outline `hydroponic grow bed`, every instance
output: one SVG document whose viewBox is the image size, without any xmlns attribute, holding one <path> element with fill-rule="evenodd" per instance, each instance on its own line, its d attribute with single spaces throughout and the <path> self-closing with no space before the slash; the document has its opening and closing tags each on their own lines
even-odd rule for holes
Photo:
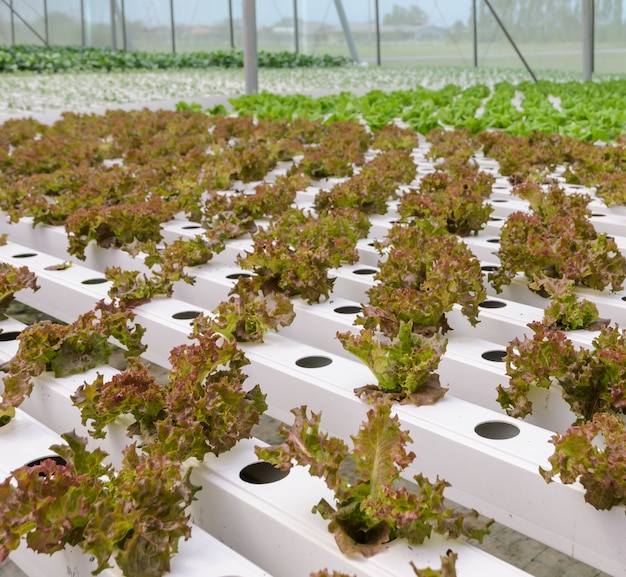
<svg viewBox="0 0 626 577">
<path fill-rule="evenodd" d="M 440 372 L 451 391 L 434 406 L 396 408 L 404 428 L 409 430 L 419 456 L 412 474 L 422 471 L 433 477 L 439 474 L 453 483 L 449 495 L 464 505 L 475 507 L 509 525 L 612 574 L 621 576 L 626 562 L 620 536 L 624 534 L 625 517 L 619 506 L 609 512 L 595 510 L 584 502 L 582 487 L 555 483 L 548 486 L 539 474 L 539 466 L 546 467 L 552 446 L 547 442 L 554 431 L 563 431 L 573 413 L 558 399 L 559 391 L 532 398 L 537 405 L 544 404 L 532 424 L 512 420 L 495 403 L 494 384 L 507 384 L 500 361 L 463 356 L 474 347 L 480 352 L 503 351 L 511 338 L 531 334 L 520 320 L 539 320 L 544 304 L 531 296 L 527 305 L 515 305 L 514 289 L 522 282 L 517 278 L 505 300 L 511 300 L 509 319 L 484 308 L 479 317 L 491 330 L 504 327 L 491 338 L 470 326 L 457 306 L 448 318 L 453 330 Z M 323 426 L 331 433 L 348 440 L 365 416 L 367 406 L 352 393 L 352 388 L 372 382 L 371 371 L 348 355 L 333 338 L 337 330 L 357 332 L 352 323 L 366 300 L 375 271 L 370 243 L 392 228 L 399 214 L 391 212 L 384 218 L 371 218 L 376 222 L 359 250 L 359 262 L 330 268 L 329 274 L 335 279 L 330 296 L 317 305 L 295 297 L 296 322 L 276 335 L 265 335 L 265 342 L 240 345 L 252 364 L 246 370 L 249 388 L 258 382 L 268 396 L 269 414 L 290 423 L 290 409 L 304 404 L 324 414 Z M 145 252 L 132 259 L 125 252 L 86 245 L 85 268 L 67 250 L 67 238 L 60 226 L 33 225 L 29 217 L 22 217 L 14 224 L 2 223 L 2 230 L 9 234 L 9 243 L 0 248 L 0 260 L 15 266 L 26 265 L 37 275 L 40 291 L 19 293 L 20 300 L 70 323 L 95 305 L 111 287 L 111 282 L 99 283 L 106 267 L 121 266 L 147 272 Z M 136 307 L 137 321 L 146 328 L 144 357 L 167 368 L 172 347 L 186 344 L 193 316 L 201 312 L 208 313 L 224 300 L 244 268 L 234 260 L 252 248 L 252 240 L 226 240 L 226 250 L 210 262 L 189 269 L 198 277 L 195 285 L 174 284 L 174 297 L 159 297 Z M 165 243 L 174 243 L 176 238 L 194 239 L 196 222 L 177 217 L 163 227 Z M 496 224 L 468 244 L 484 260 L 488 255 L 497 266 L 492 240 Z M 624 314 L 621 296 L 582 291 L 599 304 L 611 301 L 610 313 Z M 328 181 L 311 180 L 318 187 L 298 192 L 298 206 L 307 210 Z M 436 165 L 422 160 L 427 148 L 415 147 L 413 159 L 422 161 L 423 173 L 405 185 L 418 186 L 423 175 L 432 173 Z M 468 565 L 459 564 L 459 575 L 485 570 L 477 560 Z M 208 519 L 203 500 L 195 514 L 218 532 L 214 518 Z M 591 335 L 576 335 L 577 347 L 589 348 Z M 57 417 L 63 403 L 48 417 L 40 408 L 53 405 L 39 400 L 41 418 Z M 279 576 L 282 563 L 260 566 Z M 252 192 L 254 184 L 233 183 L 235 188 Z M 515 575 L 516 570 L 502 566 L 496 572 Z M 286 173 L 283 167 L 271 175 L 272 182 Z M 72 378 L 75 386 L 89 377 L 81 375 Z M 230 538 L 251 558 L 235 535 Z M 244 507 L 244 497 L 233 497 L 238 506 Z M 430 447 L 422 456 L 416 448 Z M 360 572 L 361 565 L 344 569 Z M 302 530 L 286 529 L 296 536 Z M 497 199 L 507 194 L 499 189 Z M 331 184 L 346 182 L 344 177 Z M 280 515 L 276 509 L 268 515 Z M 436 556 L 427 562 L 436 564 Z"/>
</svg>

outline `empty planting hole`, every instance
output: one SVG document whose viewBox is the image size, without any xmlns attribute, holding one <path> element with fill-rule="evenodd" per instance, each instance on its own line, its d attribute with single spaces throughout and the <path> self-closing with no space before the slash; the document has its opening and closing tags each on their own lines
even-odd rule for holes
<svg viewBox="0 0 626 577">
<path fill-rule="evenodd" d="M 485 266 L 481 266 L 481 271 L 486 272 L 491 272 L 495 271 L 499 269 L 499 266 L 497 265 L 483 265 Z"/>
<path fill-rule="evenodd" d="M 492 309 L 503 308 L 507 306 L 507 303 L 501 302 L 503 301 L 490 300 L 486 300 L 478 305 L 482 308 Z"/>
<path fill-rule="evenodd" d="M 309 356 L 301 358 L 296 361 L 296 365 L 303 368 L 319 368 L 327 366 L 332 363 L 332 359 L 322 356 Z"/>
<path fill-rule="evenodd" d="M 490 199 L 490 202 L 495 203 L 505 203 L 510 201 L 506 199 L 505 199 Z"/>
<path fill-rule="evenodd" d="M 200 311 L 196 311 L 190 310 L 188 311 L 184 311 L 176 313 L 172 315 L 172 318 L 179 320 L 191 320 L 196 318 L 200 315 Z"/>
<path fill-rule="evenodd" d="M 13 255 L 13 258 L 29 258 L 37 256 L 37 253 L 21 253 Z"/>
<path fill-rule="evenodd" d="M 367 268 L 363 268 L 361 269 L 357 269 L 353 271 L 354 274 L 359 275 L 373 275 L 377 273 L 376 269 Z"/>
<path fill-rule="evenodd" d="M 496 222 L 499 221 L 503 221 L 504 219 L 500 217 L 494 216 L 496 217 L 490 217 L 490 221 Z"/>
<path fill-rule="evenodd" d="M 102 284 L 107 282 L 107 279 L 103 277 L 97 277 L 99 278 L 94 278 L 88 279 L 81 281 L 81 284 L 92 285 Z"/>
<path fill-rule="evenodd" d="M 289 473 L 289 471 L 282 471 L 270 463 L 264 461 L 260 461 L 246 466 L 240 471 L 239 476 L 242 481 L 252 484 L 269 484 L 280 480 L 286 477 Z"/>
<path fill-rule="evenodd" d="M 481 437 L 496 440 L 502 440 L 516 437 L 520 431 L 518 427 L 512 423 L 501 421 L 487 421 L 479 424 L 474 428 L 475 433 Z"/>
<path fill-rule="evenodd" d="M 16 340 L 19 335 L 20 335 L 20 331 L 10 331 L 6 332 L 1 332 L 0 335 L 0 342 L 5 342 L 12 341 Z"/>
<path fill-rule="evenodd" d="M 499 243 L 500 241 L 500 239 L 498 238 L 491 238 L 486 240 L 488 241 L 486 242 L 493 243 Z"/>
<path fill-rule="evenodd" d="M 362 309 L 360 306 L 352 305 L 347 305 L 345 306 L 341 306 L 334 309 L 334 312 L 341 314 L 356 314 L 360 313 Z"/>
<path fill-rule="evenodd" d="M 185 230 L 190 230 L 199 229 L 202 227 L 199 225 L 188 225 L 181 227 Z"/>
<path fill-rule="evenodd" d="M 226 278 L 235 280 L 239 278 L 248 278 L 252 276 L 251 274 L 242 272 L 237 272 L 239 273 L 232 273 L 227 275 Z"/>
<path fill-rule="evenodd" d="M 591 217 L 604 217 L 608 216 L 606 214 L 598 213 L 592 213 Z"/>
<path fill-rule="evenodd" d="M 490 350 L 482 353 L 481 357 L 486 360 L 493 362 L 503 362 L 506 355 L 506 350 Z"/>
</svg>

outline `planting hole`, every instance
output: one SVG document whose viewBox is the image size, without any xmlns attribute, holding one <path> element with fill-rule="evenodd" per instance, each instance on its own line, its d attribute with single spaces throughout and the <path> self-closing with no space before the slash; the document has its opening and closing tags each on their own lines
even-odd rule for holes
<svg viewBox="0 0 626 577">
<path fill-rule="evenodd" d="M 260 461 L 246 466 L 240 471 L 239 475 L 240 479 L 247 483 L 256 484 L 269 484 L 280 480 L 286 477 L 289 473 L 289 471 L 283 471 L 268 462 Z"/>
<path fill-rule="evenodd" d="M 488 241 L 486 242 L 493 243 L 499 243 L 500 241 L 500 239 L 498 238 L 491 238 L 486 240 Z"/>
<path fill-rule="evenodd" d="M 108 282 L 106 278 L 100 277 L 98 278 L 94 278 L 88 279 L 81 281 L 81 284 L 92 285 L 102 284 Z"/>
<path fill-rule="evenodd" d="M 12 256 L 14 257 L 12 258 L 29 258 L 37 256 L 37 253 L 20 253 Z"/>
<path fill-rule="evenodd" d="M 19 335 L 20 335 L 20 331 L 10 331 L 6 332 L 1 332 L 0 335 L 0 342 L 5 342 L 12 341 L 16 340 Z"/>
<path fill-rule="evenodd" d="M 322 356 L 310 356 L 301 358 L 296 361 L 296 365 L 303 368 L 319 368 L 330 365 L 332 363 L 332 359 Z"/>
<path fill-rule="evenodd" d="M 475 433 L 481 437 L 494 440 L 502 440 L 516 437 L 520 431 L 518 427 L 512 423 L 501 421 L 487 421 L 478 424 L 474 429 Z"/>
<path fill-rule="evenodd" d="M 490 202 L 505 203 L 510 201 L 507 199 L 490 199 Z M 494 189 L 505 189 L 505 187 L 494 187 Z"/>
<path fill-rule="evenodd" d="M 490 221 L 494 222 L 503 221 L 504 219 L 500 217 L 490 217 Z"/>
<path fill-rule="evenodd" d="M 194 311 L 190 310 L 188 311 L 184 311 L 176 313 L 172 315 L 172 318 L 179 320 L 191 320 L 196 318 L 201 314 L 200 311 Z"/>
<path fill-rule="evenodd" d="M 501 302 L 503 301 L 490 300 L 486 300 L 479 304 L 479 307 L 483 308 L 492 309 L 502 308 L 507 306 L 507 303 Z"/>
<path fill-rule="evenodd" d="M 591 217 L 603 217 L 607 216 L 606 214 L 598 213 L 592 213 Z"/>
<path fill-rule="evenodd" d="M 352 305 L 347 305 L 345 306 L 341 306 L 334 309 L 334 312 L 341 314 L 356 314 L 360 313 L 362 309 L 361 308 L 360 306 Z"/>
<path fill-rule="evenodd" d="M 34 467 L 42 464 L 45 460 L 50 460 L 54 461 L 57 465 L 64 466 L 68 463 L 61 457 L 57 455 L 48 455 L 50 456 L 41 457 L 33 460 L 26 464 L 26 467 Z M 40 471 L 39 473 L 39 477 L 46 477 L 46 474 Z"/>
<path fill-rule="evenodd" d="M 188 225 L 181 227 L 185 230 L 190 230 L 199 229 L 202 227 L 199 225 Z"/>
<path fill-rule="evenodd" d="M 252 276 L 251 274 L 242 272 L 237 272 L 239 273 L 232 273 L 227 275 L 226 278 L 235 280 L 239 278 L 248 278 Z"/>
<path fill-rule="evenodd" d="M 485 266 L 481 266 L 481 271 L 487 272 L 491 272 L 495 271 L 499 269 L 499 266 L 497 265 L 483 265 Z"/>
<path fill-rule="evenodd" d="M 504 358 L 506 355 L 506 350 L 493 350 L 482 353 L 481 357 L 486 360 L 493 362 L 504 362 Z"/>
<path fill-rule="evenodd" d="M 354 274 L 361 275 L 373 275 L 379 272 L 375 269 L 368 268 L 364 268 L 362 269 L 357 269 L 353 271 Z"/>
<path fill-rule="evenodd" d="M 26 464 L 27 467 L 32 467 L 37 466 L 41 464 L 46 460 L 52 460 L 59 465 L 64 466 L 66 465 L 66 461 L 61 456 L 57 455 L 50 455 L 35 459 L 31 461 Z"/>
</svg>

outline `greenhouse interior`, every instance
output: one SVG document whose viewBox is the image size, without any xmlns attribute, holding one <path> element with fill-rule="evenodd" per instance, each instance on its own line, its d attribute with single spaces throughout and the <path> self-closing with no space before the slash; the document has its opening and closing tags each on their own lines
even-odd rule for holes
<svg viewBox="0 0 626 577">
<path fill-rule="evenodd" d="M 470 577 L 626 577 L 626 122 L 626 0 L 0 0 L 0 577 Z"/>
</svg>

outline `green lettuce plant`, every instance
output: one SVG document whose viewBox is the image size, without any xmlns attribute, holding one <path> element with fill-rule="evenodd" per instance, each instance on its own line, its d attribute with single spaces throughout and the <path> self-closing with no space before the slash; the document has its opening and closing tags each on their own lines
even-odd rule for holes
<svg viewBox="0 0 626 577">
<path fill-rule="evenodd" d="M 626 337 L 618 327 L 605 326 L 594 340 L 590 349 L 577 349 L 565 333 L 548 328 L 540 322 L 528 324 L 533 332 L 533 336 L 511 341 L 507 347 L 506 371 L 510 379 L 507 386 L 498 386 L 498 402 L 513 417 L 524 417 L 532 412 L 532 403 L 529 398 L 530 387 L 550 388 L 554 383 L 561 386 L 564 400 L 568 403 L 580 422 L 590 421 L 597 412 L 626 413 L 626 394 L 625 381 Z"/>
<path fill-rule="evenodd" d="M 478 171 L 463 177 L 453 177 L 444 172 L 435 172 L 424 176 L 418 189 L 412 189 L 402 196 L 398 208 L 403 222 L 415 222 L 417 227 L 421 221 L 426 221 L 429 225 L 450 233 L 465 236 L 478 233 L 485 226 L 494 208 L 484 202 L 490 193 L 494 180 L 492 176 Z"/>
<path fill-rule="evenodd" d="M 280 291 L 288 296 L 300 296 L 309 303 L 318 302 L 323 297 L 327 299 L 334 283 L 334 278 L 329 276 L 328 271 L 345 263 L 354 263 L 359 259 L 355 244 L 359 238 L 366 235 L 370 225 L 366 216 L 355 209 L 344 208 L 314 216 L 299 209 L 288 210 L 266 229 L 262 228 L 253 236 L 253 250 L 237 258 L 237 263 L 243 268 L 251 270 L 256 274 L 248 280 L 243 290 L 259 291 L 266 295 Z"/>
<path fill-rule="evenodd" d="M 411 322 L 400 321 L 396 335 L 392 338 L 381 337 L 371 329 L 362 329 L 359 334 L 348 332 L 336 334 L 338 338 L 346 350 L 354 355 L 367 365 L 376 378 L 377 384 L 354 389 L 357 396 L 377 397 L 384 396 L 406 404 L 424 405 L 433 403 L 442 398 L 447 390 L 439 385 L 439 376 L 435 373 L 448 342 L 438 333 L 428 337 L 415 333 Z"/>
<path fill-rule="evenodd" d="M 540 468 L 540 473 L 547 482 L 552 482 L 557 476 L 562 483 L 569 484 L 580 482 L 585 489 L 585 500 L 597 509 L 604 510 L 626 505 L 626 433 L 624 420 L 618 416 L 606 413 L 596 413 L 591 420 L 568 429 L 564 435 L 557 434 L 552 437 L 551 442 L 555 447 L 554 453 L 549 459 L 550 469 Z"/>
<path fill-rule="evenodd" d="M 239 342 L 263 342 L 263 337 L 268 330 L 278 331 L 281 326 L 289 326 L 295 318 L 295 312 L 290 298 L 282 293 L 274 292 L 265 295 L 252 289 L 253 281 L 248 278 L 242 277 L 238 281 L 229 299 L 221 302 L 212 312 L 212 317 L 202 315 L 194 320 L 194 332 L 212 331 L 223 335 L 228 339 L 233 339 Z"/>
<path fill-rule="evenodd" d="M 488 533 L 491 522 L 480 519 L 476 510 L 463 513 L 445 507 L 443 493 L 447 483 L 439 478 L 433 483 L 420 474 L 413 477 L 416 486 L 414 490 L 397 485 L 401 474 L 413 461 L 416 455 L 406 449 L 411 440 L 407 432 L 401 430 L 397 415 L 392 417 L 390 404 L 377 403 L 368 411 L 367 418 L 356 435 L 351 437 L 354 446 L 351 451 L 345 442 L 320 431 L 321 414 L 313 413 L 308 417 L 305 406 L 292 410 L 296 420 L 289 429 L 283 426 L 284 442 L 278 445 L 256 448 L 257 457 L 287 471 L 295 464 L 308 467 L 310 474 L 323 478 L 335 495 L 335 503 L 329 503 L 324 497 L 314 506 L 312 512 L 320 514 L 326 520 L 340 550 L 347 555 L 358 554 L 369 557 L 379 552 L 384 544 L 395 539 L 406 539 L 410 545 L 420 545 L 435 532 L 451 538 L 463 536 L 480 540 Z M 352 465 L 351 472 L 347 472 L 346 463 Z"/>
<path fill-rule="evenodd" d="M 139 366 L 139 356 L 144 352 L 146 347 L 141 341 L 144 331 L 142 326 L 134 323 L 135 314 L 122 303 L 107 303 L 100 301 L 94 309 L 79 316 L 72 324 L 66 325 L 55 324 L 49 321 L 42 321 L 24 329 L 18 337 L 19 346 L 16 354 L 8 363 L 3 381 L 4 389 L 0 403 L 0 426 L 4 425 L 13 417 L 15 410 L 31 392 L 34 385 L 33 379 L 46 371 L 52 371 L 56 377 L 72 375 L 107 362 L 115 347 L 108 341 L 114 337 L 125 349 L 125 357 L 131 367 Z"/>
<path fill-rule="evenodd" d="M 366 214 L 384 214 L 387 210 L 388 202 L 398 196 L 398 187 L 402 184 L 409 184 L 416 177 L 416 167 L 408 151 L 394 149 L 378 155 L 363 166 L 360 173 L 345 181 L 334 186 L 328 191 L 322 191 L 315 197 L 315 208 L 319 211 L 326 211 L 341 208 L 354 208 Z"/>
<path fill-rule="evenodd" d="M 528 283 L 528 287 L 533 291 L 544 294 L 550 298 L 550 303 L 545 307 L 542 322 L 546 327 L 556 330 L 575 330 L 580 329 L 597 330 L 609 324 L 609 320 L 600 318 L 597 307 L 594 303 L 586 299 L 578 299 L 574 289 L 574 282 L 566 279 L 540 278 L 534 278 Z"/>
<path fill-rule="evenodd" d="M 590 213 L 586 205 L 589 199 L 586 195 L 573 194 L 567 195 L 559 186 L 553 186 L 544 194 L 538 185 L 526 184 L 514 189 L 532 205 L 533 213 L 516 212 L 509 215 L 501 231 L 498 253 L 501 265 L 496 271 L 489 274 L 488 278 L 498 292 L 512 281 L 516 274 L 523 272 L 530 280 L 534 277 L 563 278 L 572 281 L 577 285 L 602 290 L 610 286 L 613 291 L 620 290 L 626 275 L 626 261 L 619 251 L 614 239 L 597 232 L 588 218 Z"/>
<path fill-rule="evenodd" d="M 36 291 L 40 288 L 37 284 L 36 275 L 26 267 L 16 267 L 4 262 L 0 262 L 0 320 L 6 319 L 6 310 L 15 298 L 15 293 L 26 288 Z"/>
<path fill-rule="evenodd" d="M 127 430 L 129 437 L 138 436 L 143 450 L 152 455 L 165 455 L 176 462 L 184 462 L 191 458 L 201 461 L 208 452 L 218 455 L 230 449 L 242 438 L 250 437 L 252 428 L 258 423 L 260 415 L 266 410 L 265 396 L 258 386 L 243 388 L 247 377 L 241 368 L 250 363 L 235 341 L 200 327 L 193 334 L 194 343 L 181 345 L 172 349 L 166 384 L 159 384 L 141 367 L 125 371 L 106 382 L 100 375 L 93 382 L 82 385 L 71 398 L 81 411 L 83 424 L 92 426 L 91 434 L 97 437 L 105 437 L 105 428 L 123 414 L 134 418 Z"/>
<path fill-rule="evenodd" d="M 379 264 L 379 271 L 374 278 L 378 281 L 368 290 L 369 304 L 363 307 L 363 317 L 359 317 L 356 322 L 367 328 L 376 328 L 393 337 L 399 321 L 412 322 L 414 331 L 432 332 L 440 330 L 444 332 L 449 328 L 445 315 L 456 303 L 461 305 L 463 313 L 473 325 L 478 322 L 479 305 L 486 297 L 479 263 L 468 247 L 457 238 L 448 234 L 442 234 L 430 227 L 413 225 L 395 224 L 384 241 L 376 243 L 377 249 L 385 258 Z"/>
<path fill-rule="evenodd" d="M 137 450 L 134 444 L 124 449 L 121 467 L 117 470 L 103 462 L 108 454 L 99 449 L 88 451 L 87 440 L 72 433 L 62 435 L 66 444 L 51 447 L 66 463 L 61 465 L 50 458 L 32 467 L 24 466 L 15 470 L 0 485 L 0 563 L 25 540 L 28 547 L 39 553 L 51 554 L 68 546 L 79 546 L 96 560 L 95 575 L 112 566 L 112 558 L 126 577 L 159 577 L 169 572 L 171 556 L 177 552 L 179 539 L 188 539 L 191 534 L 190 519 L 187 509 L 198 489 L 190 481 L 190 470 L 184 470 L 180 462 L 173 461 L 163 455 L 147 455 Z"/>
</svg>

